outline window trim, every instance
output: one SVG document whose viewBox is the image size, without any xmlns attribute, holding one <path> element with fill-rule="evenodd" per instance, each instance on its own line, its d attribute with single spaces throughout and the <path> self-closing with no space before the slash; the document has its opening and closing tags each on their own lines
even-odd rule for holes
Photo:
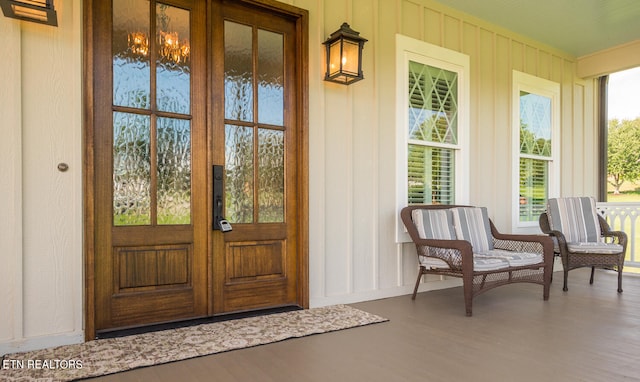
<svg viewBox="0 0 640 382">
<path fill-rule="evenodd" d="M 455 157 L 455 204 L 469 204 L 469 140 L 470 112 L 470 59 L 468 55 L 405 36 L 396 33 L 396 215 L 396 243 L 402 243 L 411 241 L 400 218 L 400 210 L 407 206 L 408 192 L 407 182 L 408 172 L 407 165 L 408 145 L 410 141 L 408 137 L 409 121 L 407 110 L 409 102 L 408 97 L 408 64 L 410 60 L 458 73 L 458 124 L 456 152 Z M 451 147 L 433 142 L 432 147 Z"/>
<path fill-rule="evenodd" d="M 560 193 L 560 142 L 561 132 L 560 84 L 556 82 L 514 70 L 512 78 L 512 148 L 513 152 L 512 161 L 512 180 L 513 184 L 512 195 L 512 229 L 514 233 L 534 233 L 539 232 L 539 221 L 525 222 L 520 222 L 519 210 L 520 196 L 520 158 L 545 159 L 540 157 L 520 153 L 520 92 L 523 91 L 551 98 L 551 155 L 549 159 L 548 178 L 548 198 L 558 197 Z"/>
</svg>

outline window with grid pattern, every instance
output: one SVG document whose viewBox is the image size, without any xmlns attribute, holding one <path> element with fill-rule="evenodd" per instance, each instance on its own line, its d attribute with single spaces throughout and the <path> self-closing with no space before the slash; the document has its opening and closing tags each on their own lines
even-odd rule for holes
<svg viewBox="0 0 640 382">
<path fill-rule="evenodd" d="M 547 199 L 557 194 L 557 180 L 553 175 L 558 163 L 555 159 L 559 118 L 559 84 L 523 73 L 514 72 L 514 128 L 518 137 L 517 162 L 518 175 L 517 222 L 519 226 L 537 225 L 540 214 L 545 211 Z"/>
<path fill-rule="evenodd" d="M 409 121 L 407 174 L 408 204 L 453 204 L 455 200 L 455 150 L 459 150 L 457 121 L 458 106 L 457 73 L 417 62 L 409 61 L 408 66 L 408 117 Z"/>
<path fill-rule="evenodd" d="M 398 242 L 411 241 L 399 217 L 400 210 L 409 204 L 467 204 L 469 195 L 468 169 L 469 121 L 469 92 L 470 63 L 467 55 L 401 35 L 396 35 L 396 127 L 396 202 L 397 208 L 396 237 Z"/>
</svg>

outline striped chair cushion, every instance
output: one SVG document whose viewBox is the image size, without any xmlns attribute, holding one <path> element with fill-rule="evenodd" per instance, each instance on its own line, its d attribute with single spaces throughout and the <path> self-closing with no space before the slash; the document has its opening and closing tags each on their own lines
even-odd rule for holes
<svg viewBox="0 0 640 382">
<path fill-rule="evenodd" d="M 418 232 L 420 238 L 425 239 L 455 240 L 456 236 L 453 227 L 453 220 L 451 211 L 447 209 L 439 210 L 416 209 L 412 211 L 412 219 Z M 431 269 L 436 268 L 450 268 L 448 264 L 443 260 L 435 257 L 419 256 L 419 261 L 421 265 Z"/>
<path fill-rule="evenodd" d="M 541 261 L 532 262 L 524 264 L 511 264 L 510 258 L 506 256 L 500 257 L 492 256 L 491 253 L 485 253 L 483 254 L 473 254 L 474 270 L 477 271 L 491 271 L 506 268 L 510 266 L 527 265 L 531 263 L 536 263 Z M 450 266 L 443 260 L 435 257 L 419 256 L 419 264 L 429 269 L 450 269 Z M 518 258 L 516 256 L 511 258 L 512 260 Z"/>
<path fill-rule="evenodd" d="M 493 250 L 474 255 L 477 256 L 481 256 L 493 258 L 502 259 L 508 262 L 509 266 L 515 267 L 518 266 L 524 266 L 542 263 L 544 261 L 542 253 L 517 252 L 495 249 Z"/>
<path fill-rule="evenodd" d="M 565 197 L 563 198 L 552 198 L 548 200 L 547 207 L 550 229 L 562 232 L 565 238 L 568 243 L 601 242 L 601 233 L 596 210 L 596 203 L 594 197 Z"/>
<path fill-rule="evenodd" d="M 487 210 L 485 207 L 458 207 L 452 209 L 453 219 L 456 235 L 459 239 L 468 241 L 471 243 L 474 253 L 481 253 L 494 249 L 493 242 Z"/>
<path fill-rule="evenodd" d="M 486 256 L 479 254 L 474 253 L 473 257 L 474 261 L 474 271 L 491 271 L 501 269 L 508 268 L 510 264 L 507 260 L 494 257 Z"/>
<path fill-rule="evenodd" d="M 567 247 L 570 252 L 577 253 L 587 253 L 610 254 L 617 254 L 621 253 L 623 249 L 622 245 L 613 243 L 595 242 L 584 242 L 582 243 L 567 243 Z"/>
<path fill-rule="evenodd" d="M 420 238 L 425 239 L 456 240 L 456 234 L 453 227 L 453 220 L 451 211 L 449 209 L 437 210 L 416 209 L 412 211 L 412 219 L 418 231 Z"/>
</svg>

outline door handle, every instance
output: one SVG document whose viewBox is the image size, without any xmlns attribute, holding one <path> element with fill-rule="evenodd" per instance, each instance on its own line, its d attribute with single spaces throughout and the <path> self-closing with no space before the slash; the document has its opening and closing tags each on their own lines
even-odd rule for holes
<svg viewBox="0 0 640 382">
<path fill-rule="evenodd" d="M 224 167 L 221 165 L 213 165 L 213 204 L 212 208 L 213 230 L 219 230 L 223 232 L 227 232 L 232 230 L 232 228 L 228 221 L 223 217 L 224 204 L 223 200 L 224 192 Z"/>
<path fill-rule="evenodd" d="M 211 213 L 213 220 L 213 229 L 224 232 L 228 232 L 232 230 L 231 225 L 224 217 L 222 214 L 224 211 L 224 166 L 218 165 L 213 165 L 213 205 L 211 209 Z"/>
</svg>

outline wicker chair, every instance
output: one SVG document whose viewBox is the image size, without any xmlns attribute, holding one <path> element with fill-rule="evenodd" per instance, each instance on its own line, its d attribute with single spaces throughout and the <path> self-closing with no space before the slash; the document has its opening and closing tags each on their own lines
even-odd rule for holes
<svg viewBox="0 0 640 382">
<path fill-rule="evenodd" d="M 621 231 L 612 231 L 604 218 L 597 213 L 595 199 L 591 197 L 567 197 L 549 199 L 547 206 L 547 212 L 541 214 L 539 218 L 540 229 L 554 238 L 554 252 L 559 253 L 562 260 L 564 276 L 563 290 L 567 291 L 568 271 L 583 267 L 591 267 L 590 284 L 593 284 L 595 268 L 618 270 L 618 292 L 622 293 L 622 273 L 624 264 L 627 242 L 627 235 Z"/>
<path fill-rule="evenodd" d="M 401 210 L 401 218 L 417 249 L 419 264 L 419 271 L 412 297 L 414 300 L 423 275 L 429 274 L 462 277 L 466 316 L 472 316 L 472 299 L 482 293 L 496 287 L 512 283 L 523 282 L 543 285 L 543 299 L 548 301 L 553 263 L 553 241 L 546 235 L 513 235 L 499 233 L 487 215 L 486 208 L 450 205 L 411 205 Z M 470 225 L 476 225 L 470 230 Z"/>
</svg>

